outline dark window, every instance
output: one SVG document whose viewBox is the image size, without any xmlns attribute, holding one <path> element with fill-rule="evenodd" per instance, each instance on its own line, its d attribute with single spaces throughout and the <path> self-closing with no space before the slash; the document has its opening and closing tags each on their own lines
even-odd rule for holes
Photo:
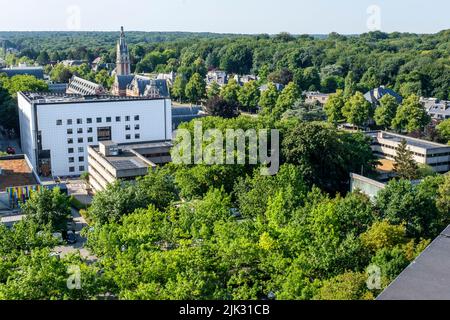
<svg viewBox="0 0 450 320">
<path fill-rule="evenodd" d="M 84 172 L 85 171 L 85 167 L 83 166 L 79 166 L 79 170 L 80 172 Z"/>
<path fill-rule="evenodd" d="M 78 143 L 83 143 L 84 141 L 84 139 L 82 138 L 78 138 Z"/>
<path fill-rule="evenodd" d="M 134 118 L 135 121 L 139 121 L 140 119 L 139 115 L 135 115 Z"/>
<path fill-rule="evenodd" d="M 74 163 L 75 160 L 74 157 L 69 157 L 69 163 Z"/>
<path fill-rule="evenodd" d="M 121 121 L 121 117 L 120 116 L 116 116 L 116 122 L 120 122 Z"/>
<path fill-rule="evenodd" d="M 67 125 L 72 125 L 72 119 L 68 119 L 67 121 Z"/>
<path fill-rule="evenodd" d="M 69 172 L 75 172 L 75 167 L 69 167 Z"/>
<path fill-rule="evenodd" d="M 111 117 L 107 117 L 106 120 L 107 124 L 108 123 L 112 121 Z"/>
<path fill-rule="evenodd" d="M 78 134 L 82 134 L 83 133 L 83 129 L 82 128 L 78 128 L 77 131 Z"/>
<path fill-rule="evenodd" d="M 77 119 L 77 124 L 82 124 L 83 123 L 82 119 Z"/>
<path fill-rule="evenodd" d="M 92 133 L 93 132 L 93 128 L 91 127 L 90 126 L 87 130 L 88 133 Z"/>
<path fill-rule="evenodd" d="M 98 141 L 107 141 L 111 140 L 111 127 L 99 127 L 101 128 L 97 128 L 97 131 Z"/>
<path fill-rule="evenodd" d="M 131 139 L 131 135 L 129 134 L 126 135 L 126 140 L 130 140 Z"/>
<path fill-rule="evenodd" d="M 93 137 L 88 137 L 88 143 L 92 143 L 93 141 Z"/>
<path fill-rule="evenodd" d="M 83 147 L 79 147 L 78 150 L 79 153 L 83 153 L 84 152 L 84 148 Z"/>
<path fill-rule="evenodd" d="M 68 148 L 68 153 L 70 154 L 74 153 L 74 148 Z"/>
<path fill-rule="evenodd" d="M 130 121 L 130 116 L 126 116 L 125 119 L 125 121 Z"/>
<path fill-rule="evenodd" d="M 92 118 L 87 118 L 87 123 L 90 124 L 92 123 Z"/>
<path fill-rule="evenodd" d="M 135 139 L 140 139 L 140 134 L 135 134 Z"/>
<path fill-rule="evenodd" d="M 68 144 L 73 144 L 73 139 L 72 138 L 68 138 L 67 141 Z"/>
<path fill-rule="evenodd" d="M 140 125 L 138 124 L 136 124 L 134 128 L 136 129 L 134 130 L 140 130 Z"/>
<path fill-rule="evenodd" d="M 101 119 L 100 117 L 96 119 L 97 124 L 98 123 L 101 123 L 102 121 L 102 117 Z"/>
<path fill-rule="evenodd" d="M 83 156 L 80 156 L 79 158 L 79 162 L 84 162 L 85 160 Z"/>
<path fill-rule="evenodd" d="M 67 129 L 67 134 L 69 135 L 73 134 L 73 130 L 71 129 Z"/>
<path fill-rule="evenodd" d="M 56 125 L 59 125 L 57 126 L 62 125 L 62 120 L 56 120 Z"/>
<path fill-rule="evenodd" d="M 126 131 L 130 131 L 131 130 L 131 126 L 130 125 L 126 125 L 125 128 Z"/>
</svg>

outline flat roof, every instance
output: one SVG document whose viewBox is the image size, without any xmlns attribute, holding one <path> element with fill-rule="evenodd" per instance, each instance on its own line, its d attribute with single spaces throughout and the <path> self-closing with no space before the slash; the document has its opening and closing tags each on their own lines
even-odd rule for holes
<svg viewBox="0 0 450 320">
<path fill-rule="evenodd" d="M 400 144 L 402 140 L 406 140 L 408 145 L 417 147 L 425 149 L 448 148 L 450 151 L 450 146 L 448 145 L 433 142 L 421 139 L 414 138 L 407 136 L 393 133 L 384 131 L 372 131 L 365 133 L 373 138 L 378 138 L 378 134 L 381 132 L 383 133 L 383 139 L 392 141 Z"/>
<path fill-rule="evenodd" d="M 34 185 L 38 184 L 32 172 L 32 171 L 24 157 L 20 158 L 16 156 L 4 157 L 0 157 L 0 168 L 2 169 L 2 173 L 0 175 L 0 191 L 5 191 L 9 187 L 16 187 L 23 186 Z"/>
<path fill-rule="evenodd" d="M 377 300 L 450 300 L 450 225 L 424 250 L 424 252 L 406 268 L 378 297 Z"/>
<path fill-rule="evenodd" d="M 79 103 L 102 102 L 117 102 L 124 101 L 147 100 L 165 100 L 170 98 L 137 97 L 124 97 L 105 94 L 101 95 L 89 95 L 89 96 L 78 94 L 57 93 L 45 92 L 19 92 L 24 98 L 31 103 L 40 104 L 44 105 L 47 104 L 56 104 Z"/>
</svg>

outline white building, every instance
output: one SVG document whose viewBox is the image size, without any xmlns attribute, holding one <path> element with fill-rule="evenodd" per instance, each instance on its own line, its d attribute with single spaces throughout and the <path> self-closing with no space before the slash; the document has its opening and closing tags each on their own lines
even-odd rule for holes
<svg viewBox="0 0 450 320">
<path fill-rule="evenodd" d="M 119 97 L 105 96 L 85 97 L 78 95 L 39 93 L 27 93 L 19 92 L 18 97 L 19 116 L 22 148 L 39 175 L 56 177 L 77 176 L 88 170 L 88 146 L 98 145 L 100 141 L 108 141 L 112 140 L 118 143 L 133 143 L 155 141 L 170 141 L 172 137 L 172 115 L 170 99 L 154 99 L 146 97 Z"/>
<path fill-rule="evenodd" d="M 372 138 L 372 149 L 375 155 L 383 159 L 394 160 L 397 154 L 397 150 L 402 140 L 406 140 L 407 147 L 413 154 L 413 158 L 417 163 L 431 166 L 435 172 L 442 173 L 450 171 L 450 146 L 420 139 L 412 138 L 407 136 L 381 131 L 375 131 L 366 133 Z"/>
</svg>

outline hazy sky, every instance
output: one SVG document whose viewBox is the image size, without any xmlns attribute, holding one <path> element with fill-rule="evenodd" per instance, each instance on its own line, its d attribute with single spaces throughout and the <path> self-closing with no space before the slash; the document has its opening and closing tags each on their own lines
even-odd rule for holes
<svg viewBox="0 0 450 320">
<path fill-rule="evenodd" d="M 85 31 L 102 30 L 118 30 L 121 24 L 127 30 L 158 31 L 198 31 L 229 33 L 278 33 L 284 31 L 296 34 L 310 33 L 321 34 L 334 31 L 345 34 L 366 32 L 372 29 L 380 29 L 385 32 L 400 31 L 404 32 L 431 33 L 450 28 L 450 0 L 444 0 L 229 0 L 0 0 L 0 31 L 57 30 L 81 30 Z"/>
</svg>

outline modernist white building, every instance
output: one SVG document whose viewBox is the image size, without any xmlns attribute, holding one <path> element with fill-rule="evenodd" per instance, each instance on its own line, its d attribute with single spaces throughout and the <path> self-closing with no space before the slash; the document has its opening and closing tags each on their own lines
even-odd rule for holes
<svg viewBox="0 0 450 320">
<path fill-rule="evenodd" d="M 27 155 L 38 174 L 42 176 L 59 177 L 77 176 L 88 171 L 88 146 L 98 145 L 102 141 L 114 141 L 118 143 L 160 142 L 172 140 L 172 121 L 171 100 L 162 98 L 137 97 L 87 96 L 64 94 L 34 93 L 27 93 L 19 92 L 18 97 L 18 102 L 22 150 Z"/>
</svg>

